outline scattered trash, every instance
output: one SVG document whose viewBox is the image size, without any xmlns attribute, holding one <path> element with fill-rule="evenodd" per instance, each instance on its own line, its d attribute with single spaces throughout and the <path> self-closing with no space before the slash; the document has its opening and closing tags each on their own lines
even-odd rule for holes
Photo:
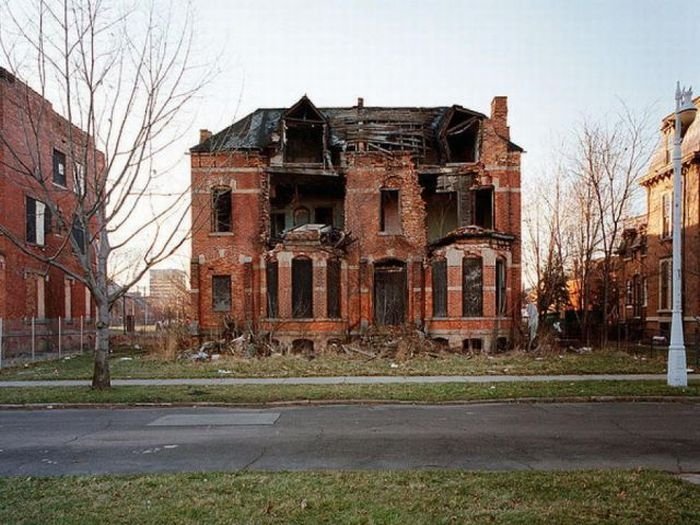
<svg viewBox="0 0 700 525">
<path fill-rule="evenodd" d="M 497 386 L 494 385 L 490 386 L 490 389 L 496 389 L 496 387 Z"/>
<path fill-rule="evenodd" d="M 173 444 L 169 445 L 164 445 L 163 448 L 166 449 L 174 449 L 178 447 L 178 445 L 176 444 Z"/>
<path fill-rule="evenodd" d="M 131 357 L 122 357 L 118 360 L 121 361 L 131 361 L 134 359 Z"/>
<path fill-rule="evenodd" d="M 307 508 L 308 504 L 307 499 L 305 498 L 301 501 L 300 508 L 301 506 L 301 510 L 305 510 Z"/>
<path fill-rule="evenodd" d="M 217 373 L 218 372 L 220 374 L 230 374 L 233 372 L 230 370 L 222 369 L 218 369 Z"/>
<path fill-rule="evenodd" d="M 211 360 L 213 361 L 217 361 L 221 359 L 221 354 L 212 354 L 210 357 Z"/>
<path fill-rule="evenodd" d="M 68 361 L 72 359 L 74 357 L 72 356 L 66 356 L 62 359 L 65 361 Z"/>
<path fill-rule="evenodd" d="M 395 369 L 399 368 L 399 365 L 395 363 L 390 363 L 390 368 Z"/>
<path fill-rule="evenodd" d="M 542 357 L 536 357 L 535 360 L 538 361 L 542 361 L 545 359 Z"/>
</svg>

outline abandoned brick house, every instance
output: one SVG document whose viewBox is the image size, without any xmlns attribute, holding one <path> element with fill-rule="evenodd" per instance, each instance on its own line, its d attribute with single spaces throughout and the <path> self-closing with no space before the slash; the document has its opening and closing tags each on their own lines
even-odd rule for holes
<svg viewBox="0 0 700 525">
<path fill-rule="evenodd" d="M 640 183 L 646 192 L 647 209 L 644 216 L 629 220 L 619 251 L 622 271 L 619 279 L 621 292 L 619 300 L 622 321 L 631 336 L 646 337 L 670 334 L 670 327 L 672 303 L 672 202 L 673 198 L 672 163 L 674 128 L 674 117 L 672 113 L 662 119 L 659 143 L 652 156 L 648 170 Z M 700 328 L 700 212 L 700 119 L 696 119 L 685 132 L 682 144 L 682 304 L 686 341 L 697 341 Z M 700 96 L 692 102 L 700 108 Z"/>
<path fill-rule="evenodd" d="M 520 229 L 520 147 L 509 140 L 506 96 L 493 98 L 490 117 L 462 107 L 365 107 L 361 98 L 355 107 L 318 108 L 305 96 L 288 109 L 259 109 L 216 134 L 201 130 L 199 144 L 190 149 L 193 194 L 192 287 L 193 312 L 202 330 L 214 330 L 226 317 L 240 327 L 268 333 L 282 344 L 322 346 L 333 340 L 372 331 L 416 328 L 443 344 L 477 350 L 508 346 L 520 314 L 521 260 Z"/>
</svg>

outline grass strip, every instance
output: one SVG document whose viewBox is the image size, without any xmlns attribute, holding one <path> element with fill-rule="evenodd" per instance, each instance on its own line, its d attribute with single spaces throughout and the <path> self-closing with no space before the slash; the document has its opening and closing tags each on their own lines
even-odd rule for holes
<svg viewBox="0 0 700 525">
<path fill-rule="evenodd" d="M 664 473 L 649 471 L 614 471 L 471 473 L 448 471 L 387 472 L 222 473 L 46 478 L 0 478 L 0 522 L 18 524 L 50 523 L 73 524 L 151 524 L 250 523 L 429 524 L 452 523 L 495 524 L 591 524 L 595 523 L 688 525 L 700 523 L 700 487 L 688 484 Z"/>
<path fill-rule="evenodd" d="M 126 350 L 113 354 L 110 360 L 111 376 L 116 379 L 141 378 L 274 377 L 332 376 L 347 375 L 495 375 L 518 374 L 530 375 L 549 374 L 590 374 L 661 373 L 665 371 L 665 359 L 659 352 L 654 358 L 613 351 L 598 351 L 587 354 L 529 354 L 518 352 L 489 356 L 483 355 L 469 356 L 444 353 L 435 357 L 420 355 L 405 359 L 367 358 L 363 356 L 320 355 L 312 359 L 290 355 L 280 355 L 264 358 L 246 358 L 223 356 L 215 361 L 200 362 L 184 361 L 168 361 L 143 352 Z M 0 380 L 81 379 L 89 379 L 92 374 L 92 357 L 86 354 L 61 360 L 39 362 L 0 370 Z"/>
<path fill-rule="evenodd" d="M 84 387 L 56 387 L 0 388 L 0 404 L 59 403 L 133 404 L 140 403 L 213 403 L 256 404 L 276 402 L 285 402 L 362 400 L 433 403 L 528 398 L 591 398 L 603 396 L 626 398 L 631 397 L 700 396 L 700 383 L 694 382 L 686 388 L 670 388 L 662 381 L 583 381 L 579 382 L 529 382 L 472 384 L 456 383 L 432 384 L 320 385 L 246 385 L 222 386 L 118 386 L 106 391 L 97 391 Z"/>
</svg>

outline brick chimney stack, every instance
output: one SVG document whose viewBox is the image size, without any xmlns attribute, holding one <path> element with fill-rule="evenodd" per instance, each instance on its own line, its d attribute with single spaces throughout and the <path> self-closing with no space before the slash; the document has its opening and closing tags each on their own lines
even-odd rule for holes
<svg viewBox="0 0 700 525">
<path fill-rule="evenodd" d="M 362 97 L 358 97 L 357 102 L 357 108 L 361 109 L 362 108 L 364 107 L 364 98 Z"/>
<path fill-rule="evenodd" d="M 497 134 L 505 139 L 510 140 L 510 135 L 508 123 L 508 115 L 507 96 L 497 96 L 493 98 L 491 105 L 491 115 L 490 117 L 494 128 Z"/>
<path fill-rule="evenodd" d="M 211 131 L 207 129 L 200 129 L 200 137 L 199 142 L 200 144 L 204 142 L 209 139 L 212 135 Z"/>
</svg>

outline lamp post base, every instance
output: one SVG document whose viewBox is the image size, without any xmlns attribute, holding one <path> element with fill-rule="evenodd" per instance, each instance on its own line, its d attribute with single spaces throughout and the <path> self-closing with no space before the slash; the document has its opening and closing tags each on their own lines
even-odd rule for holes
<svg viewBox="0 0 700 525">
<path fill-rule="evenodd" d="M 675 387 L 686 387 L 688 383 L 687 379 L 686 356 L 685 347 L 682 345 L 678 346 L 670 345 L 669 348 L 667 368 L 667 385 Z"/>
</svg>

